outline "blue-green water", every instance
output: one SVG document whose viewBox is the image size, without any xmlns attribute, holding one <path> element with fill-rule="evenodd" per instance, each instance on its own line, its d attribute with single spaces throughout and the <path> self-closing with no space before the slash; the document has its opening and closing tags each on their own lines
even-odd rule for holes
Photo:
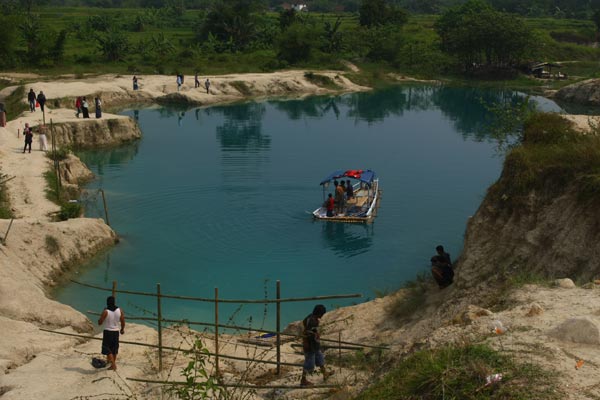
<svg viewBox="0 0 600 400">
<path fill-rule="evenodd" d="M 89 186 L 106 190 L 111 224 L 121 237 L 121 243 L 80 270 L 75 279 L 107 287 L 116 279 L 120 289 L 153 292 L 160 281 L 163 293 L 211 298 L 218 286 L 220 298 L 257 299 L 275 296 L 275 280 L 281 280 L 282 297 L 298 297 L 361 292 L 368 300 L 377 292 L 395 289 L 428 268 L 428 261 L 437 244 L 443 244 L 454 258 L 461 251 L 466 221 L 477 209 L 488 186 L 498 178 L 502 160 L 495 152 L 495 143 L 484 135 L 487 116 L 483 103 L 516 96 L 510 92 L 444 87 L 412 86 L 334 97 L 314 97 L 302 100 L 256 102 L 191 110 L 144 109 L 125 112 L 138 120 L 144 136 L 140 142 L 112 150 L 85 152 L 78 154 L 99 178 Z M 379 175 L 383 196 L 378 217 L 373 225 L 314 222 L 308 213 L 323 203 L 319 181 L 336 169 L 372 169 Z M 102 309 L 106 293 L 72 284 L 57 290 L 56 298 L 83 311 Z M 212 322 L 213 304 L 170 300 L 163 303 L 164 317 Z M 220 305 L 221 318 L 233 316 L 236 324 L 246 324 L 250 315 L 256 327 L 263 325 L 264 307 Z M 156 310 L 154 298 L 120 295 L 118 301 L 129 316 Z M 284 323 L 299 319 L 310 311 L 315 303 L 286 303 L 282 307 Z M 363 300 L 335 300 L 323 302 L 330 308 Z M 274 307 L 266 309 L 266 327 L 273 327 Z M 558 109 L 552 102 L 543 103 L 544 109 Z M 88 215 L 102 208 L 89 205 Z"/>
</svg>

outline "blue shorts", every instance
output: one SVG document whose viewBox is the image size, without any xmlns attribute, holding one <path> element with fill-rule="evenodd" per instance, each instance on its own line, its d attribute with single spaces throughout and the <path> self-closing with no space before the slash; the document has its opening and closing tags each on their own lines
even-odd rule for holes
<svg viewBox="0 0 600 400">
<path fill-rule="evenodd" d="M 324 367 L 324 354 L 320 351 L 315 352 L 304 352 L 305 358 L 303 367 L 305 371 L 311 372 L 315 369 L 315 365 L 319 367 Z"/>
</svg>

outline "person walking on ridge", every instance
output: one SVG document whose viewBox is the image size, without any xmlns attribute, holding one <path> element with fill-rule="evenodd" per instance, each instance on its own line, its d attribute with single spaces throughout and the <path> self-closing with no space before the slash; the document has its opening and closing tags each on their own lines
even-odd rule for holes
<svg viewBox="0 0 600 400">
<path fill-rule="evenodd" d="M 44 113 L 45 112 L 45 108 L 44 108 L 46 101 L 46 97 L 43 92 L 44 91 L 40 91 L 37 97 L 37 102 L 39 103 L 41 111 Z"/>
<path fill-rule="evenodd" d="M 28 100 L 30 108 L 30 112 L 35 112 L 36 104 L 36 94 L 31 87 L 30 90 L 28 94 Z"/>
<path fill-rule="evenodd" d="M 83 118 L 89 118 L 89 105 L 85 96 L 82 98 L 82 102 L 81 106 L 82 110 Z"/>
<path fill-rule="evenodd" d="M 77 111 L 76 112 L 76 117 L 79 118 L 79 115 L 82 111 L 82 98 L 83 97 L 79 96 L 76 98 L 75 105 Z"/>
<path fill-rule="evenodd" d="M 107 306 L 103 311 L 98 321 L 98 325 L 104 325 L 101 351 L 103 355 L 107 355 L 107 362 L 112 365 L 108 368 L 112 370 L 117 370 L 117 358 L 119 347 L 119 334 L 125 334 L 125 319 L 124 314 L 120 308 L 115 303 L 115 299 L 112 295 L 107 298 Z"/>
<path fill-rule="evenodd" d="M 206 93 L 209 94 L 209 90 L 211 83 L 208 77 L 205 82 Z"/>
<path fill-rule="evenodd" d="M 95 99 L 95 114 L 96 118 L 101 118 L 102 116 L 102 102 L 99 96 L 96 96 Z"/>
<path fill-rule="evenodd" d="M 323 376 L 323 380 L 326 381 L 333 373 L 326 370 L 324 365 L 324 356 L 320 348 L 320 336 L 318 330 L 320 320 L 326 312 L 325 306 L 321 304 L 314 306 L 313 312 L 306 317 L 302 322 L 303 328 L 303 350 L 305 359 L 303 369 L 300 385 L 303 386 L 310 386 L 314 384 L 307 380 L 307 374 L 314 372 L 315 366 L 319 367 Z"/>
</svg>

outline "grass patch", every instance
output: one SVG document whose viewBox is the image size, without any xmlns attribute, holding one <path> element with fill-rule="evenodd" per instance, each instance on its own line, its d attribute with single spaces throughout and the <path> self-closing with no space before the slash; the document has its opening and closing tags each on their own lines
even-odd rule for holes
<svg viewBox="0 0 600 400">
<path fill-rule="evenodd" d="M 336 84 L 334 80 L 328 76 L 323 75 L 310 72 L 305 72 L 304 77 L 309 81 L 314 84 L 318 86 L 323 87 L 330 89 L 338 89 L 341 87 Z"/>
<path fill-rule="evenodd" d="M 46 235 L 45 240 L 45 247 L 48 253 L 52 255 L 53 254 L 57 253 L 59 250 L 59 244 L 56 238 L 50 235 Z"/>
<path fill-rule="evenodd" d="M 55 150 L 50 150 L 46 152 L 46 156 L 50 159 L 54 161 L 63 161 L 67 158 L 70 153 L 70 149 L 69 149 L 65 147 L 60 147 L 62 148 L 58 148 Z"/>
<path fill-rule="evenodd" d="M 72 203 L 71 200 L 75 200 L 79 198 L 79 191 L 76 187 L 71 185 L 67 186 L 61 186 L 55 171 L 56 170 L 52 169 L 45 172 L 44 175 L 47 184 L 46 195 L 49 200 L 61 206 L 61 208 L 57 216 L 59 220 L 63 221 L 72 218 L 76 218 L 81 216 L 83 212 L 83 207 L 78 203 Z"/>
<path fill-rule="evenodd" d="M 9 219 L 14 217 L 11 207 L 7 188 L 6 183 L 0 184 L 0 219 Z M 0 174 L 0 181 L 6 181 L 8 178 L 8 176 L 4 174 Z"/>
<path fill-rule="evenodd" d="M 521 363 L 484 345 L 469 345 L 460 347 L 448 346 L 440 349 L 419 351 L 404 359 L 378 382 L 358 396 L 355 400 L 430 399 L 509 399 L 513 400 L 538 399 L 559 399 L 563 397 L 554 381 L 554 374 L 535 365 L 527 363 Z M 486 376 L 502 372 L 502 381 L 486 387 Z"/>
<path fill-rule="evenodd" d="M 387 311 L 396 320 L 403 320 L 409 318 L 417 310 L 422 308 L 421 306 L 426 302 L 427 296 L 426 292 L 431 280 L 427 274 L 424 272 L 417 275 L 417 277 L 413 280 L 405 282 L 402 289 L 403 294 L 391 305 Z"/>
<path fill-rule="evenodd" d="M 24 86 L 19 86 L 8 96 L 4 99 L 5 109 L 7 116 L 7 121 L 12 120 L 16 118 L 23 112 L 29 109 L 29 106 L 23 101 L 26 99 L 26 95 Z"/>
<path fill-rule="evenodd" d="M 573 185 L 577 186 L 579 196 L 581 200 L 600 200 L 600 136 L 596 134 L 584 135 L 574 130 L 571 123 L 558 114 L 550 113 L 540 113 L 533 116 L 526 122 L 521 145 L 511 150 L 505 159 L 502 178 L 490 188 L 490 194 L 501 198 L 506 206 L 521 206 L 530 192 L 535 191 L 541 194 L 547 192 L 554 198 L 560 193 Z"/>
<path fill-rule="evenodd" d="M 246 96 L 250 96 L 252 95 L 252 91 L 244 81 L 234 81 L 230 83 L 230 85 L 240 92 L 242 95 Z"/>
<path fill-rule="evenodd" d="M 65 203 L 61 205 L 61 209 L 58 215 L 59 219 L 63 221 L 73 218 L 77 218 L 81 216 L 83 211 L 82 206 L 78 203 Z"/>
<path fill-rule="evenodd" d="M 381 367 L 381 361 L 383 350 L 381 349 L 374 349 L 370 351 L 359 350 L 351 353 L 345 353 L 340 357 L 332 355 L 327 357 L 327 361 L 329 365 L 338 367 L 349 368 L 364 371 L 374 372 Z"/>
</svg>

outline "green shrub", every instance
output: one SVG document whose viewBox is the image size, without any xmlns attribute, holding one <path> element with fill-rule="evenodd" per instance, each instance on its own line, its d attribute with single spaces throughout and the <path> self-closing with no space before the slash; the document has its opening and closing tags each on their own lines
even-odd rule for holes
<svg viewBox="0 0 600 400">
<path fill-rule="evenodd" d="M 340 85 L 337 85 L 333 79 L 326 75 L 316 74 L 312 72 L 306 72 L 304 75 L 305 78 L 312 83 L 318 86 L 334 89 L 338 89 Z"/>
<path fill-rule="evenodd" d="M 278 58 L 279 58 L 290 64 L 294 64 L 307 61 L 311 58 L 312 52 L 316 49 L 318 40 L 317 39 L 318 35 L 316 27 L 306 25 L 301 23 L 294 23 L 284 32 L 280 36 L 277 47 L 278 49 Z"/>
<path fill-rule="evenodd" d="M 79 203 L 66 203 L 61 205 L 61 208 L 59 214 L 59 220 L 64 221 L 73 218 L 77 218 L 81 216 L 83 210 Z"/>
<path fill-rule="evenodd" d="M 535 190 L 539 190 L 551 192 L 555 198 L 562 191 L 573 185 L 578 185 L 580 199 L 598 198 L 600 191 L 600 137 L 596 135 L 585 135 L 575 131 L 570 122 L 557 114 L 550 113 L 534 114 L 525 124 L 523 135 L 523 144 L 512 149 L 506 157 L 501 179 L 490 188 L 490 193 L 507 198 L 516 205 L 520 204 L 519 199 Z"/>
<path fill-rule="evenodd" d="M 534 399 L 560 399 L 564 396 L 559 389 L 552 373 L 532 364 L 519 362 L 484 345 L 468 345 L 466 346 L 449 346 L 438 349 L 419 351 L 405 358 L 385 376 L 357 397 L 356 400 L 429 399 L 484 399 L 488 400 L 503 399 L 519 400 Z M 486 377 L 497 373 L 502 373 L 502 380 L 496 384 L 486 385 Z"/>
<path fill-rule="evenodd" d="M 537 113 L 530 116 L 524 123 L 523 140 L 523 144 L 556 144 L 570 140 L 573 141 L 582 136 L 574 130 L 572 122 L 566 119 L 562 116 L 556 113 Z"/>
<path fill-rule="evenodd" d="M 51 150 L 46 152 L 46 156 L 50 159 L 56 161 L 62 161 L 66 159 L 70 153 L 70 149 L 66 147 L 62 147 L 57 149 L 53 151 Z"/>
<path fill-rule="evenodd" d="M 402 291 L 402 295 L 391 305 L 387 311 L 396 320 L 402 320 L 408 318 L 426 302 L 427 296 L 426 292 L 431 279 L 427 273 L 424 272 L 417 275 L 417 276 L 414 280 L 405 282 Z"/>
<path fill-rule="evenodd" d="M 9 219 L 14 217 L 10 204 L 10 200 L 8 195 L 8 191 L 5 183 L 0 185 L 0 219 Z M 7 179 L 7 175 L 4 174 L 0 174 L 0 181 L 3 181 Z"/>
<path fill-rule="evenodd" d="M 46 235 L 45 239 L 45 243 L 46 249 L 47 250 L 49 254 L 54 254 L 59 251 L 59 244 L 56 238 L 50 235 Z"/>
<path fill-rule="evenodd" d="M 25 86 L 19 86 L 8 96 L 4 100 L 7 121 L 12 120 L 16 118 L 23 112 L 28 110 L 29 106 L 25 103 L 24 99 L 26 99 Z"/>
</svg>

